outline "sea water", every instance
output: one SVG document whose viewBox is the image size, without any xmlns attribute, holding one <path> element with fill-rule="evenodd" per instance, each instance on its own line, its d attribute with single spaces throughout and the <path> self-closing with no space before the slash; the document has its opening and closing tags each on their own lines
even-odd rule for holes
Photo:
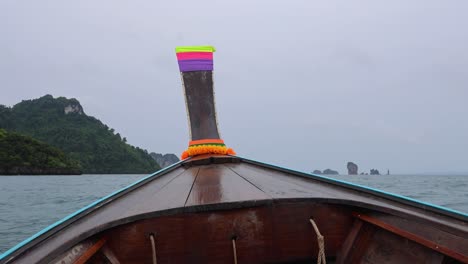
<svg viewBox="0 0 468 264">
<path fill-rule="evenodd" d="M 146 175 L 81 175 L 79 176 L 0 176 L 0 254 L 25 239 L 58 220 L 114 191 L 124 187 Z M 468 214 L 468 175 L 392 175 L 388 176 L 362 175 L 349 176 L 342 175 L 338 176 L 326 176 L 379 189 L 437 205 L 444 206 Z"/>
</svg>

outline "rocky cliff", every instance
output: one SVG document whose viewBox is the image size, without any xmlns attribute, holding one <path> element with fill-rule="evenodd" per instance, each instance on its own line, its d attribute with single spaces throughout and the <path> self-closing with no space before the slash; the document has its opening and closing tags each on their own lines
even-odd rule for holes
<svg viewBox="0 0 468 264">
<path fill-rule="evenodd" d="M 352 162 L 349 162 L 347 163 L 348 175 L 357 175 L 358 173 L 358 168 L 357 164 L 356 164 Z"/>
<path fill-rule="evenodd" d="M 325 169 L 323 172 L 324 175 L 339 175 L 339 172 L 334 170 L 329 169 Z"/>
<path fill-rule="evenodd" d="M 179 161 L 179 158 L 174 154 L 163 154 L 151 152 L 150 155 L 159 165 L 162 168 L 169 166 Z"/>
</svg>

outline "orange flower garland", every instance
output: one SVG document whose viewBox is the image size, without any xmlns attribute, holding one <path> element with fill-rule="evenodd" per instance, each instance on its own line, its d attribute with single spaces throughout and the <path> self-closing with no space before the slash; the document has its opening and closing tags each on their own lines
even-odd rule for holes
<svg viewBox="0 0 468 264">
<path fill-rule="evenodd" d="M 228 148 L 223 144 L 200 144 L 191 146 L 181 154 L 181 159 L 186 159 L 186 158 L 198 155 L 207 154 L 229 155 L 234 155 L 236 154 L 232 148 Z"/>
</svg>

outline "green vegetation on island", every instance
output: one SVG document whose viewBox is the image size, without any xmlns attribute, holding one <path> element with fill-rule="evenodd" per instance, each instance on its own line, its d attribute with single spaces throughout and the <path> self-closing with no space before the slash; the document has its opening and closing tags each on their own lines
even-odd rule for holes
<svg viewBox="0 0 468 264">
<path fill-rule="evenodd" d="M 83 173 L 90 174 L 110 173 L 114 174 L 133 173 L 149 173 L 161 169 L 153 158 L 149 155 L 147 151 L 130 145 L 126 143 L 126 138 L 117 133 L 97 119 L 86 115 L 78 100 L 61 97 L 55 99 L 49 94 L 38 99 L 22 101 L 10 108 L 0 105 L 0 128 L 26 135 L 51 145 L 62 150 L 69 159 L 77 161 L 79 167 Z"/>
<path fill-rule="evenodd" d="M 0 129 L 0 175 L 10 175 L 25 174 L 29 175 L 44 174 L 80 174 L 79 166 L 77 162 L 70 159 L 60 150 L 30 137 Z"/>
</svg>

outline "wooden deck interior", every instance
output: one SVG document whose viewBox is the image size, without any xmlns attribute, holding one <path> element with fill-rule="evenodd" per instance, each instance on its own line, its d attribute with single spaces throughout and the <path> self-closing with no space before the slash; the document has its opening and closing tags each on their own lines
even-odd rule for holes
<svg viewBox="0 0 468 264">
<path fill-rule="evenodd" d="M 234 263 L 233 238 L 236 244 L 236 256 L 238 263 L 315 263 L 319 251 L 316 234 L 309 221 L 312 217 L 325 239 L 325 251 L 328 263 L 466 263 L 466 240 L 454 238 L 452 234 L 435 230 L 434 228 L 422 226 L 418 231 L 413 231 L 418 225 L 414 223 L 399 223 L 404 220 L 382 214 L 366 214 L 356 213 L 357 208 L 306 201 L 296 201 L 245 208 L 195 213 L 185 213 L 142 220 L 120 226 L 100 233 L 89 240 L 93 242 L 75 257 L 88 256 L 79 262 L 70 263 L 145 263 L 152 264 L 152 247 L 150 236 L 154 237 L 157 263 Z M 422 234 L 427 231 L 440 238 L 437 243 L 428 240 Z M 101 249 L 97 251 L 91 245 L 98 245 Z M 83 254 L 89 251 L 93 254 Z"/>
</svg>

